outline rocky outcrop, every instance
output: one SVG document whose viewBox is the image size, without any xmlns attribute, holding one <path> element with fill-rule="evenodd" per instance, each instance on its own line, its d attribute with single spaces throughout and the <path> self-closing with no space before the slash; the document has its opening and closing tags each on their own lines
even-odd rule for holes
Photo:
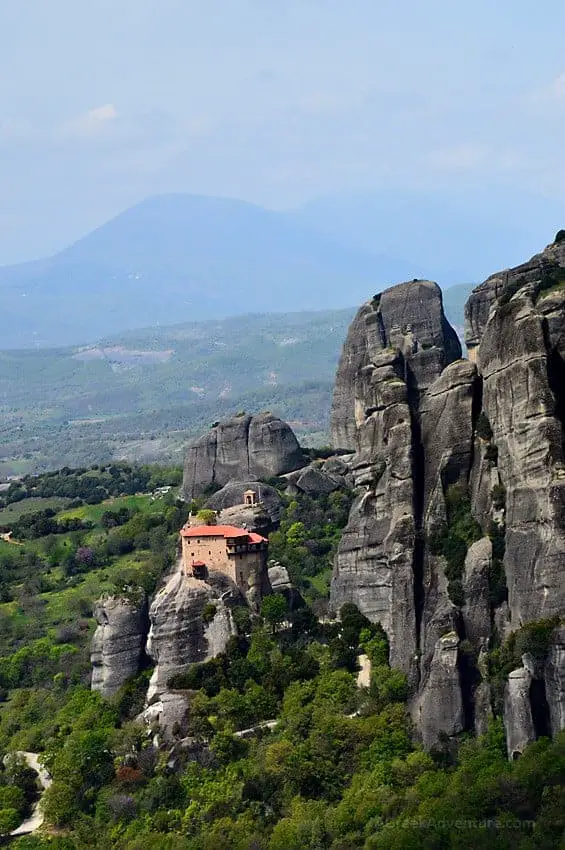
<svg viewBox="0 0 565 850">
<path fill-rule="evenodd" d="M 457 336 L 444 317 L 440 288 L 428 281 L 415 281 L 389 289 L 363 306 L 352 325 L 343 350 L 337 375 L 332 414 L 332 437 L 335 447 L 354 448 L 355 455 L 350 465 L 357 494 L 339 549 L 332 581 L 331 604 L 335 611 L 346 601 L 354 602 L 370 619 L 381 622 L 389 636 L 391 663 L 406 671 L 414 685 L 418 678 L 416 658 L 421 615 L 423 571 L 422 550 L 423 486 L 421 402 L 426 392 L 448 364 L 460 357 L 461 351 Z"/>
<path fill-rule="evenodd" d="M 530 702 L 530 689 L 532 681 L 532 674 L 522 666 L 509 674 L 504 693 L 504 721 L 508 754 L 512 761 L 521 755 L 528 744 L 535 740 L 535 731 Z"/>
<path fill-rule="evenodd" d="M 392 663 L 408 674 L 419 732 L 428 747 L 439 733 L 456 734 L 455 729 L 484 730 L 496 701 L 490 689 L 487 663 L 479 671 L 477 658 L 484 658 L 496 631 L 502 641 L 526 623 L 565 614 L 565 416 L 565 241 L 558 241 L 524 265 L 495 274 L 473 291 L 466 309 L 466 339 L 470 360 L 461 360 L 457 340 L 442 314 L 441 297 L 434 284 L 417 281 L 388 290 L 362 306 L 350 329 L 338 368 L 332 414 L 333 446 L 355 451 L 350 465 L 356 496 L 335 562 L 330 604 L 335 612 L 346 601 L 354 601 L 370 619 L 381 623 L 389 636 Z M 535 708 L 545 685 L 552 734 L 563 728 L 563 636 L 556 632 L 544 671 L 513 671 L 504 700 L 510 751 L 521 752 L 526 742 L 543 733 L 545 708 Z M 434 708 L 438 680 L 447 690 L 441 722 L 427 716 Z M 466 644 L 455 665 L 440 660 L 454 657 L 454 648 L 441 645 L 447 632 Z M 446 669 L 456 670 L 446 685 Z"/>
<path fill-rule="evenodd" d="M 206 661 L 223 652 L 230 637 L 236 632 L 227 602 L 229 596 L 239 596 L 237 588 L 224 575 L 210 571 L 208 581 L 204 582 L 185 575 L 179 569 L 170 578 L 166 585 L 156 595 L 151 605 L 149 615 L 151 624 L 146 651 L 156 664 L 150 683 L 147 698 L 149 703 L 169 692 L 168 683 L 171 677 L 185 670 L 191 663 Z"/>
<path fill-rule="evenodd" d="M 280 521 L 283 509 L 283 500 L 275 488 L 258 481 L 246 480 L 244 481 L 231 481 L 210 497 L 207 501 L 205 506 L 218 512 L 233 508 L 241 508 L 244 504 L 244 494 L 251 489 L 256 495 L 257 502 L 263 513 L 265 513 L 270 523 L 275 524 Z M 232 524 L 237 525 L 234 521 Z"/>
<path fill-rule="evenodd" d="M 108 698 L 116 694 L 129 678 L 135 675 L 140 671 L 148 629 L 147 602 L 146 598 L 129 598 L 122 596 L 108 596 L 100 599 L 95 607 L 95 617 L 98 624 L 91 645 L 91 657 L 92 671 L 91 688 Z"/>
<path fill-rule="evenodd" d="M 413 711 L 413 718 L 424 746 L 429 749 L 435 746 L 443 737 L 452 738 L 462 732 L 465 727 L 464 711 L 458 661 L 459 637 L 452 632 L 440 637 L 435 646 L 428 677 L 415 703 Z"/>
<path fill-rule="evenodd" d="M 189 500 L 215 487 L 222 487 L 230 481 L 241 481 L 268 478 L 292 471 L 305 465 L 306 461 L 293 432 L 287 424 L 268 412 L 252 416 L 245 414 L 239 415 L 214 426 L 188 449 L 185 461 L 182 494 L 185 499 Z"/>
<path fill-rule="evenodd" d="M 565 466 L 563 420 L 565 391 L 562 355 L 565 329 L 565 290 L 560 285 L 565 279 L 565 244 L 554 244 L 525 264 L 492 277 L 471 294 L 467 308 L 468 343 L 473 346 L 483 382 L 482 408 L 489 420 L 498 454 L 498 469 L 505 496 L 506 547 L 504 557 L 512 629 L 527 622 L 563 613 L 565 609 L 565 584 L 560 571 L 565 555 Z M 491 305 L 487 312 L 484 299 Z"/>
<path fill-rule="evenodd" d="M 347 488 L 351 482 L 351 477 L 347 466 L 336 458 L 323 463 L 318 461 L 285 476 L 289 486 L 288 492 L 292 494 L 301 493 L 311 496 L 327 495 L 339 489 Z"/>
<path fill-rule="evenodd" d="M 400 351 L 409 367 L 407 375 L 416 393 L 421 392 L 441 372 L 445 365 L 461 356 L 461 348 L 456 334 L 447 321 L 443 312 L 441 292 L 436 284 L 428 281 L 415 281 L 393 287 L 369 301 L 360 309 L 349 330 L 338 367 L 331 416 L 331 433 L 332 445 L 337 448 L 357 450 L 357 430 L 364 418 L 363 400 L 360 396 L 358 384 L 361 371 L 371 363 L 373 353 L 389 346 Z"/>
<path fill-rule="evenodd" d="M 489 591 L 489 578 L 492 565 L 492 541 L 487 537 L 483 537 L 470 546 L 465 559 L 463 583 L 464 597 L 465 601 L 462 610 L 465 633 L 466 638 L 476 647 L 487 647 L 492 630 L 491 609 Z"/>
</svg>

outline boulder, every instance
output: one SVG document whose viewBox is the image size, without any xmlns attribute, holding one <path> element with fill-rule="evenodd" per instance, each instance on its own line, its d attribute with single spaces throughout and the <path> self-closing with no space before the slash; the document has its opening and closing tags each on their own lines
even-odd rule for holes
<svg viewBox="0 0 565 850">
<path fill-rule="evenodd" d="M 138 598 L 122 596 L 104 596 L 95 605 L 95 617 L 98 625 L 92 640 L 91 649 L 91 659 L 92 669 L 91 688 L 108 698 L 117 693 L 127 680 L 140 671 L 144 652 L 145 641 L 148 633 L 147 601 L 145 596 Z"/>
<path fill-rule="evenodd" d="M 310 496 L 314 496 L 326 495 L 346 486 L 345 477 L 326 473 L 324 469 L 320 464 L 314 463 L 305 468 L 289 474 L 285 477 L 289 483 L 289 489 L 291 493 L 301 492 Z"/>
<path fill-rule="evenodd" d="M 185 460 L 182 493 L 184 499 L 190 500 L 215 487 L 222 487 L 230 481 L 240 482 L 272 477 L 295 470 L 305 465 L 306 461 L 294 433 L 286 423 L 269 413 L 254 415 L 243 414 L 217 424 L 188 448 Z"/>
</svg>

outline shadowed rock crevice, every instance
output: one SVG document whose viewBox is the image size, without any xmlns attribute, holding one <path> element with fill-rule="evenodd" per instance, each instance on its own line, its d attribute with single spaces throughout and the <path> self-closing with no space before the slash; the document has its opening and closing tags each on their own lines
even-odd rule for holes
<svg viewBox="0 0 565 850">
<path fill-rule="evenodd" d="M 529 694 L 532 718 L 534 729 L 536 739 L 542 737 L 551 737 L 551 727 L 549 707 L 547 702 L 544 683 L 543 679 L 533 678 L 530 687 Z"/>
</svg>

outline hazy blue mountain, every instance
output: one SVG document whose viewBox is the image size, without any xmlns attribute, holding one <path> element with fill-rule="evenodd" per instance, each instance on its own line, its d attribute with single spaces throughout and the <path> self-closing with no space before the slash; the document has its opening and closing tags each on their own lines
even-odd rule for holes
<svg viewBox="0 0 565 850">
<path fill-rule="evenodd" d="M 289 216 L 240 201 L 181 194 L 153 197 L 124 212 L 52 258 L 0 269 L 0 296 L 2 300 L 0 348 L 76 344 L 126 330 L 150 325 L 224 317 L 249 313 L 343 308 L 360 302 L 390 283 L 426 274 L 419 266 L 374 252 L 364 252 L 337 244 L 335 239 L 311 230 Z"/>
<path fill-rule="evenodd" d="M 293 219 L 354 250 L 367 253 L 380 252 L 394 256 L 408 256 L 428 270 L 431 277 L 443 286 L 469 281 L 479 282 L 498 270 L 521 262 L 522 258 L 536 252 L 540 246 L 550 242 L 565 220 L 565 208 L 562 203 L 529 193 L 525 190 L 511 192 L 507 187 L 488 191 L 482 185 L 475 188 L 457 188 L 457 194 L 438 189 L 437 193 L 398 189 L 333 195 L 313 200 L 292 213 Z"/>
</svg>

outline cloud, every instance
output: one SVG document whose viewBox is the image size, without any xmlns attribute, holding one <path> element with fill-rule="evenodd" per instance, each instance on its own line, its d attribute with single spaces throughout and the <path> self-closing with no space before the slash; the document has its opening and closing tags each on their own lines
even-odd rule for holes
<svg viewBox="0 0 565 850">
<path fill-rule="evenodd" d="M 66 123 L 63 127 L 63 135 L 72 136 L 88 136 L 95 135 L 102 131 L 105 127 L 118 119 L 119 114 L 114 104 L 109 103 L 91 109 L 84 114 L 77 117 Z"/>
</svg>

